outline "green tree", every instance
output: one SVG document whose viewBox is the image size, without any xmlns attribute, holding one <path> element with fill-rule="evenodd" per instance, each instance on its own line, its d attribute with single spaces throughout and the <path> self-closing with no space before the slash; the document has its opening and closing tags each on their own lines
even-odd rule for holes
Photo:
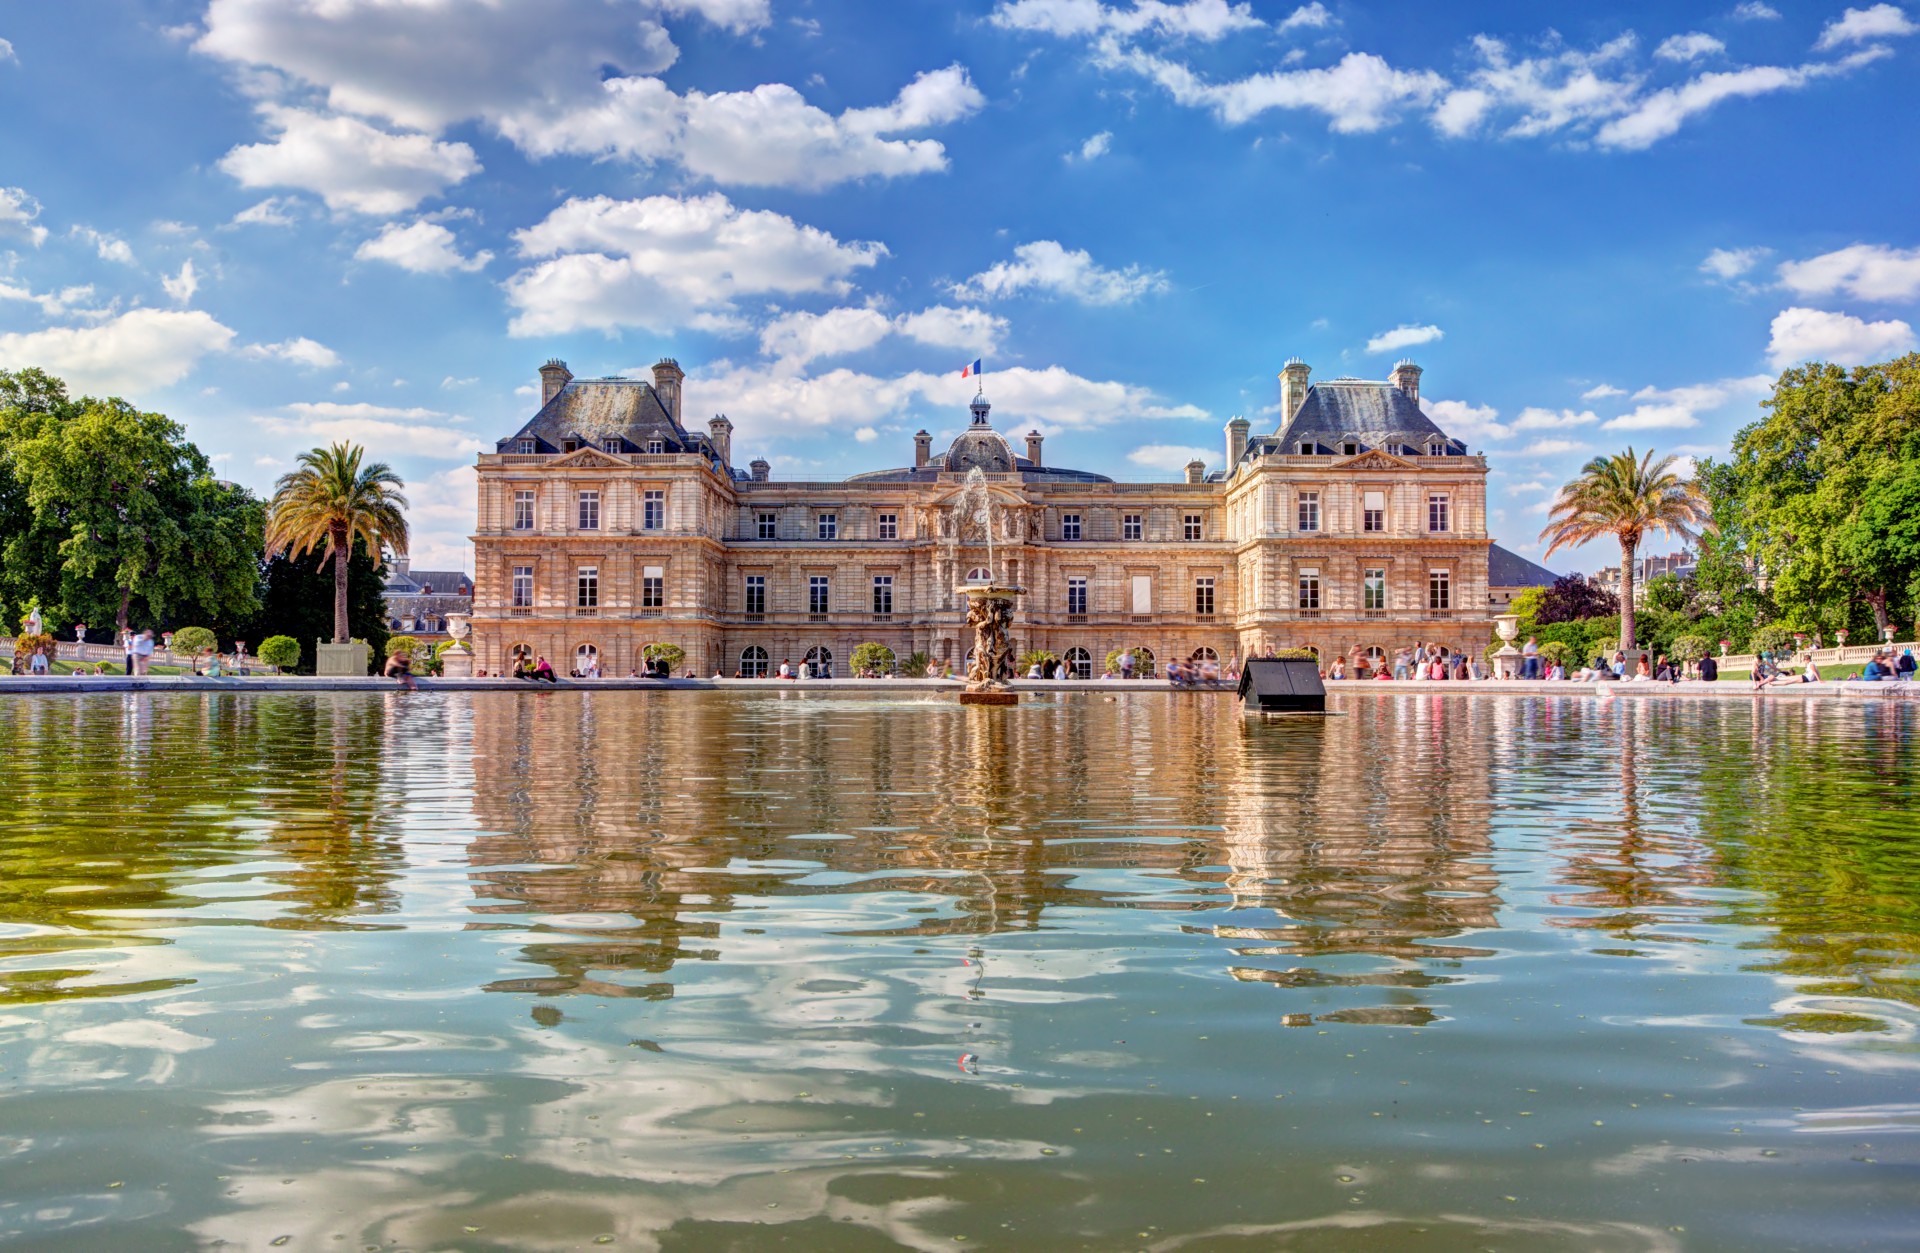
<svg viewBox="0 0 1920 1253">
<path fill-rule="evenodd" d="M 343 442 L 299 454 L 299 468 L 279 479 L 267 518 L 265 538 L 269 552 L 288 552 L 297 557 L 325 545 L 324 553 L 332 560 L 334 575 L 334 644 L 349 642 L 349 562 L 354 543 L 364 544 L 379 569 L 384 549 L 404 555 L 409 541 L 401 479 L 384 463 L 363 464 L 364 448 Z"/>
<path fill-rule="evenodd" d="M 856 676 L 891 673 L 896 663 L 893 650 L 881 643 L 866 642 L 855 647 L 851 656 L 851 665 Z"/>
<path fill-rule="evenodd" d="M 664 662 L 669 673 L 676 672 L 686 657 L 683 649 L 671 643 L 659 642 L 647 644 L 643 649 L 643 658 L 649 663 Z"/>
<path fill-rule="evenodd" d="M 171 650 L 177 655 L 194 656 L 215 651 L 219 645 L 214 632 L 208 628 L 196 626 L 181 627 L 172 633 Z"/>
<path fill-rule="evenodd" d="M 421 659 L 425 658 L 425 649 L 421 641 L 415 636 L 404 634 L 389 635 L 384 645 L 383 656 L 389 659 L 403 652 L 414 658 Z"/>
<path fill-rule="evenodd" d="M 1649 608 L 1672 613 L 1684 613 L 1689 609 L 1691 597 L 1688 581 L 1673 573 L 1662 573 L 1649 580 L 1645 592 L 1645 603 Z"/>
<path fill-rule="evenodd" d="M 1635 648 L 1634 566 L 1637 549 L 1646 533 L 1657 530 L 1690 539 L 1707 524 L 1707 503 L 1697 487 L 1674 472 L 1674 456 L 1655 459 L 1652 450 L 1637 459 L 1631 446 L 1622 453 L 1592 459 L 1577 478 L 1563 487 L 1541 534 L 1550 557 L 1556 550 L 1611 536 L 1621 545 L 1621 649 Z"/>
<path fill-rule="evenodd" d="M 298 640 L 288 635 L 280 634 L 270 636 L 260 641 L 256 655 L 261 662 L 282 671 L 298 669 L 301 659 L 301 648 Z"/>
<path fill-rule="evenodd" d="M 1 584 L 10 603 L 38 593 L 53 620 L 113 622 L 124 631 L 136 612 L 153 621 L 185 613 L 216 621 L 238 619 L 257 608 L 257 562 L 263 519 L 260 504 L 242 489 L 217 481 L 204 454 L 165 415 L 143 412 L 119 398 L 70 400 L 60 382 L 38 370 L 0 376 L 0 516 L 8 527 Z"/>
</svg>

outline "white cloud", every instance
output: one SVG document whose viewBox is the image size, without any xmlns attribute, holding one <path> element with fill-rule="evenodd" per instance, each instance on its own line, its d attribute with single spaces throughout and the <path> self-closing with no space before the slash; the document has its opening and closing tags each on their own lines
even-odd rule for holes
<svg viewBox="0 0 1920 1253">
<path fill-rule="evenodd" d="M 1683 404 L 1643 404 L 1626 414 L 1615 417 L 1603 423 L 1601 429 L 1609 431 L 1630 431 L 1691 428 L 1698 425 L 1698 420 L 1692 409 Z"/>
<path fill-rule="evenodd" d="M 1135 449 L 1127 454 L 1128 461 L 1137 465 L 1172 472 L 1184 472 L 1188 463 L 1197 460 L 1204 464 L 1212 454 L 1212 450 L 1197 447 L 1159 444 L 1150 444 Z"/>
<path fill-rule="evenodd" d="M 1581 399 L 1590 401 L 1626 395 L 1625 389 L 1619 388 L 1606 384 L 1599 384 L 1587 390 L 1581 394 Z"/>
<path fill-rule="evenodd" d="M 452 466 L 434 473 L 409 476 L 405 490 L 410 537 L 410 553 L 414 568 L 472 571 L 472 556 L 469 538 L 477 511 L 477 471 L 472 464 Z M 387 453 L 369 444 L 369 456 L 384 457 Z"/>
<path fill-rule="evenodd" d="M 1112 133 L 1108 131 L 1102 131 L 1085 140 L 1076 151 L 1066 154 L 1066 160 L 1084 162 L 1095 160 L 1109 152 L 1111 147 Z"/>
<path fill-rule="evenodd" d="M 330 117 L 294 108 L 267 106 L 262 112 L 277 136 L 272 142 L 235 147 L 219 160 L 220 168 L 248 188 L 289 186 L 319 194 L 329 208 L 382 216 L 403 212 L 477 172 L 481 168 L 472 148 L 463 143 L 437 141 L 424 134 L 393 134 L 348 117 Z"/>
<path fill-rule="evenodd" d="M 1592 411 L 1576 411 L 1565 409 L 1556 412 L 1545 408 L 1530 407 L 1523 410 L 1512 424 L 1512 429 L 1516 431 L 1570 429 L 1595 424 L 1600 420 Z"/>
<path fill-rule="evenodd" d="M 475 272 L 484 268 L 493 258 L 492 252 L 481 250 L 471 258 L 461 255 L 454 233 L 436 222 L 417 221 L 408 225 L 388 224 L 376 238 L 363 242 L 354 253 L 356 259 L 383 261 L 414 273 L 442 274 L 456 271 Z"/>
<path fill-rule="evenodd" d="M 40 203 L 22 188 L 0 186 L 0 234 L 22 234 L 37 248 L 49 236 L 47 228 L 35 223 L 42 210 Z"/>
<path fill-rule="evenodd" d="M 1444 331 L 1436 325 L 1403 324 L 1391 330 L 1380 333 L 1369 339 L 1365 350 L 1370 353 L 1389 353 L 1409 347 L 1436 341 L 1444 337 Z"/>
<path fill-rule="evenodd" d="M 493 448 L 471 434 L 433 419 L 448 419 L 448 415 L 422 408 L 392 408 L 363 403 L 305 402 L 286 406 L 292 416 L 258 416 L 253 420 L 269 433 L 314 442 L 342 440 L 364 444 L 374 458 L 381 459 L 404 454 L 444 460 L 468 459 Z"/>
<path fill-rule="evenodd" d="M 1459 439 L 1499 440 L 1511 434 L 1511 428 L 1498 422 L 1498 409 L 1485 405 L 1477 406 L 1464 402 L 1453 400 L 1421 398 L 1420 407 L 1446 434 Z"/>
<path fill-rule="evenodd" d="M 517 336 L 636 326 L 663 333 L 688 325 L 717 330 L 740 329 L 733 302 L 737 296 L 768 293 L 845 292 L 852 272 L 875 265 L 887 252 L 881 243 L 842 243 L 828 233 L 766 210 L 741 210 L 719 193 L 683 199 L 660 195 L 640 200 L 614 200 L 604 196 L 568 200 L 541 222 L 515 234 L 522 256 L 545 259 L 513 276 L 505 285 L 509 300 L 518 311 L 509 328 Z"/>
<path fill-rule="evenodd" d="M 34 304 L 49 318 L 63 317 L 71 314 L 87 318 L 99 319 L 111 316 L 114 311 L 111 307 L 102 309 L 94 304 L 95 290 L 91 284 L 70 286 L 57 292 L 35 293 L 29 287 L 17 286 L 0 280 L 0 301 L 7 300 Z"/>
<path fill-rule="evenodd" d="M 18 59 L 14 47 L 10 41 L 0 37 L 0 61 L 13 61 L 17 63 Z"/>
<path fill-rule="evenodd" d="M 1131 265 L 1120 271 L 1098 266 L 1085 250 L 1068 250 L 1054 240 L 1041 240 L 1017 246 L 1014 260 L 1000 262 L 953 288 L 955 295 L 967 300 L 981 300 L 1012 295 L 1026 290 L 1066 297 L 1089 306 L 1109 306 L 1130 303 L 1146 295 L 1169 289 L 1164 273 Z"/>
<path fill-rule="evenodd" d="M 844 307 L 822 313 L 796 312 L 781 316 L 764 327 L 761 333 L 761 350 L 765 354 L 798 367 L 818 358 L 841 356 L 871 348 L 887 337 L 893 330 L 893 323 L 886 315 L 873 309 Z"/>
<path fill-rule="evenodd" d="M 1519 455 L 1526 456 L 1555 456 L 1569 453 L 1589 451 L 1590 445 L 1566 439 L 1545 438 L 1536 441 L 1522 449 Z"/>
<path fill-rule="evenodd" d="M 17 369 L 36 365 L 66 379 L 76 391 L 121 394 L 132 398 L 143 392 L 171 385 L 188 375 L 205 355 L 227 350 L 236 333 L 204 312 L 136 309 L 94 326 L 52 328 L 36 332 L 0 334 L 0 368 Z"/>
<path fill-rule="evenodd" d="M 974 307 L 935 305 L 915 313 L 902 315 L 894 321 L 900 335 L 930 346 L 968 351 L 974 355 L 986 355 L 995 352 L 1009 329 L 1008 319 Z"/>
<path fill-rule="evenodd" d="M 1325 28 L 1337 24 L 1337 20 L 1325 6 L 1317 0 L 1296 9 L 1279 23 L 1277 29 L 1284 31 L 1294 29 L 1314 29 Z"/>
<path fill-rule="evenodd" d="M 1477 132 L 1497 115 L 1507 119 L 1498 133 L 1508 138 L 1532 138 L 1593 124 L 1628 107 L 1640 82 L 1623 64 L 1637 46 L 1630 32 L 1592 50 L 1564 49 L 1544 56 L 1513 58 L 1504 42 L 1485 36 L 1475 37 L 1474 48 L 1478 63 L 1467 75 L 1464 84 L 1446 93 L 1433 113 L 1433 125 L 1444 135 L 1459 137 Z"/>
<path fill-rule="evenodd" d="M 292 226 L 296 220 L 289 211 L 300 203 L 292 197 L 270 197 L 236 214 L 230 223 L 234 225 Z"/>
<path fill-rule="evenodd" d="M 279 360 L 310 369 L 328 369 L 339 365 L 342 361 L 333 350 L 309 338 L 297 337 L 283 341 L 250 345 L 240 350 L 240 355 L 254 360 Z"/>
<path fill-rule="evenodd" d="M 71 229 L 72 236 L 86 241 L 95 248 L 97 256 L 102 260 L 128 265 L 136 265 L 136 259 L 129 244 L 119 237 L 84 226 L 76 226 Z"/>
<path fill-rule="evenodd" d="M 1908 35 L 1920 30 L 1907 16 L 1902 9 L 1891 3 L 1879 3 L 1868 8 L 1860 9 L 1847 8 L 1842 17 L 1831 22 L 1825 27 L 1815 45 L 1816 50 L 1827 51 L 1844 44 Z"/>
<path fill-rule="evenodd" d="M 1725 45 L 1721 40 L 1699 31 L 1672 36 L 1661 42 L 1653 53 L 1659 59 L 1682 63 L 1725 52 Z"/>
<path fill-rule="evenodd" d="M 1920 295 L 1920 248 L 1901 250 L 1879 245 L 1858 244 L 1801 261 L 1787 261 L 1778 268 L 1784 285 L 1802 296 L 1843 292 L 1857 299 L 1877 301 L 1911 300 Z"/>
<path fill-rule="evenodd" d="M 163 288 L 169 297 L 179 304 L 189 304 L 200 285 L 191 259 L 186 259 L 176 277 L 162 276 L 161 280 Z"/>
<path fill-rule="evenodd" d="M 1213 42 L 1236 30 L 1262 28 L 1246 3 L 1230 4 L 1225 0 L 1137 0 L 1129 10 L 1091 0 L 1003 0 L 989 19 L 999 27 L 1065 36 L 1121 35 L 1130 36 L 1148 34 Z"/>
<path fill-rule="evenodd" d="M 1834 63 L 1799 67 L 1756 66 L 1733 71 L 1704 73 L 1681 85 L 1656 91 L 1638 99 L 1631 110 L 1601 127 L 1594 138 L 1601 147 L 1629 150 L 1643 149 L 1677 132 L 1688 119 L 1728 99 L 1754 97 L 1785 90 L 1796 90 L 1817 79 L 1847 72 L 1888 54 L 1884 48 L 1870 48 Z"/>
<path fill-rule="evenodd" d="M 530 112 L 501 120 L 501 131 L 535 158 L 558 154 L 621 157 L 647 163 L 672 159 L 693 173 L 724 184 L 822 189 L 856 178 L 901 176 L 945 170 L 947 163 L 943 145 L 933 140 L 889 138 L 896 134 L 957 121 L 977 111 L 985 101 L 963 68 L 957 65 L 919 75 L 887 105 L 827 114 L 786 84 L 764 84 L 750 91 L 677 95 L 657 78 L 612 78 L 600 85 L 599 99 L 561 111 Z"/>
<path fill-rule="evenodd" d="M 1432 103 L 1446 90 L 1447 80 L 1433 71 L 1402 71 L 1375 54 L 1352 52 L 1332 67 L 1271 71 L 1224 83 L 1210 83 L 1184 64 L 1110 42 L 1100 49 L 1098 60 L 1107 67 L 1128 69 L 1154 82 L 1181 104 L 1208 109 L 1225 125 L 1243 124 L 1271 110 L 1304 110 L 1325 115 L 1333 132 L 1345 134 L 1375 132 L 1394 122 L 1404 108 Z"/>
<path fill-rule="evenodd" d="M 1737 20 L 1754 21 L 1779 20 L 1781 16 L 1779 12 L 1761 0 L 1744 0 L 1733 8 L 1731 16 Z"/>
<path fill-rule="evenodd" d="M 1901 319 L 1870 322 L 1846 314 L 1795 307 L 1784 310 L 1772 321 L 1768 356 L 1777 369 L 1816 359 L 1846 366 L 1863 364 L 1911 351 L 1917 346 L 1912 326 Z"/>
<path fill-rule="evenodd" d="M 1731 281 L 1750 271 L 1757 263 L 1772 251 L 1762 246 L 1738 249 L 1714 248 L 1700 264 L 1700 271 L 1714 276 L 1724 281 Z"/>
</svg>

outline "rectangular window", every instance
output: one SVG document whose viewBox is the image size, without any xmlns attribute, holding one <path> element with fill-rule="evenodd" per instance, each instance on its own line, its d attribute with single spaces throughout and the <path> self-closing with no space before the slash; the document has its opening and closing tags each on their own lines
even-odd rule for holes
<svg viewBox="0 0 1920 1253">
<path fill-rule="evenodd" d="M 1317 613 L 1321 607 L 1321 584 L 1319 571 L 1315 569 L 1303 569 L 1298 572 L 1297 593 L 1297 606 L 1300 611 L 1307 613 Z"/>
<path fill-rule="evenodd" d="M 1316 444 L 1310 441 L 1304 441 L 1299 444 L 1298 451 L 1301 456 L 1311 456 L 1316 454 L 1317 448 Z"/>
<path fill-rule="evenodd" d="M 1063 514 L 1061 520 L 1061 537 L 1063 541 L 1079 541 L 1082 537 L 1082 517 L 1078 514 Z"/>
<path fill-rule="evenodd" d="M 749 615 L 763 615 L 766 611 L 766 575 L 746 575 L 744 587 L 744 612 Z"/>
<path fill-rule="evenodd" d="M 1195 613 L 1201 616 L 1212 616 L 1215 611 L 1215 580 L 1211 577 L 1199 577 L 1195 583 Z"/>
<path fill-rule="evenodd" d="M 817 514 L 817 539 L 824 541 L 829 541 L 837 539 L 837 514 L 831 513 Z"/>
<path fill-rule="evenodd" d="M 1438 533 L 1450 531 L 1449 497 L 1444 494 L 1431 494 L 1429 498 L 1429 531 Z"/>
<path fill-rule="evenodd" d="M 1366 491 L 1363 495 L 1363 530 L 1367 532 L 1384 532 L 1385 495 L 1384 491 Z"/>
<path fill-rule="evenodd" d="M 777 539 L 777 514 L 769 512 L 761 512 L 756 514 L 757 538 L 763 540 Z"/>
<path fill-rule="evenodd" d="M 648 490 L 643 492 L 643 529 L 656 530 L 664 528 L 665 521 L 664 490 Z"/>
<path fill-rule="evenodd" d="M 655 439 L 649 442 L 648 449 L 649 454 L 658 455 L 664 454 L 665 450 L 665 445 L 663 440 Z"/>
<path fill-rule="evenodd" d="M 534 601 L 534 568 L 530 565 L 512 567 L 511 588 L 511 607 L 518 609 L 532 608 Z"/>
<path fill-rule="evenodd" d="M 1443 570 L 1433 570 L 1429 576 L 1429 609 L 1435 611 L 1450 610 L 1450 573 Z"/>
<path fill-rule="evenodd" d="M 893 611 L 894 578 L 890 575 L 875 575 L 872 581 L 872 595 L 873 613 L 877 615 L 891 615 Z"/>
<path fill-rule="evenodd" d="M 1363 571 L 1363 609 L 1369 611 L 1383 611 L 1387 608 L 1386 601 L 1386 572 L 1384 568 L 1370 568 Z"/>
<path fill-rule="evenodd" d="M 1184 538 L 1189 541 L 1197 541 L 1203 539 L 1203 524 L 1202 515 L 1196 514 L 1186 514 L 1183 519 L 1183 528 Z"/>
<path fill-rule="evenodd" d="M 661 611 L 664 607 L 664 569 L 660 567 L 643 567 L 641 609 L 645 611 Z"/>
<path fill-rule="evenodd" d="M 1123 516 L 1122 525 L 1122 539 L 1129 541 L 1140 541 L 1143 536 L 1143 514 L 1128 514 Z"/>
<path fill-rule="evenodd" d="M 1148 575 L 1133 575 L 1130 580 L 1131 594 L 1131 612 L 1136 615 L 1152 614 L 1152 577 Z"/>
<path fill-rule="evenodd" d="M 605 453 L 618 455 L 621 450 L 619 438 L 608 438 L 603 441 L 602 448 Z"/>
<path fill-rule="evenodd" d="M 600 493 L 596 491 L 581 491 L 578 495 L 578 528 L 584 530 L 598 530 L 600 525 Z"/>
<path fill-rule="evenodd" d="M 882 540 L 898 540 L 898 515 L 894 513 L 880 513 L 878 517 L 878 538 Z"/>
<path fill-rule="evenodd" d="M 1358 454 L 1360 450 L 1360 445 L 1356 442 L 1349 441 L 1342 444 L 1342 449 L 1343 455 L 1350 456 L 1354 456 Z"/>
<path fill-rule="evenodd" d="M 830 576 L 816 575 L 809 577 L 809 614 L 822 615 L 829 613 L 830 593 Z"/>
<path fill-rule="evenodd" d="M 584 566 L 577 569 L 576 592 L 576 608 L 585 609 L 598 608 L 599 579 L 597 566 Z"/>
<path fill-rule="evenodd" d="M 1088 611 L 1088 581 L 1086 577 L 1068 577 L 1067 582 L 1067 612 L 1071 615 L 1085 615 Z"/>
<path fill-rule="evenodd" d="M 534 526 L 535 493 L 530 490 L 515 490 L 513 500 L 513 529 L 518 530 L 531 530 Z"/>
<path fill-rule="evenodd" d="M 536 451 L 536 441 L 533 439 L 522 439 L 518 441 L 517 448 L 518 453 L 522 455 L 533 455 Z"/>
<path fill-rule="evenodd" d="M 1299 532 L 1317 532 L 1320 528 L 1320 505 L 1319 492 L 1301 492 L 1298 498 L 1297 519 Z"/>
</svg>

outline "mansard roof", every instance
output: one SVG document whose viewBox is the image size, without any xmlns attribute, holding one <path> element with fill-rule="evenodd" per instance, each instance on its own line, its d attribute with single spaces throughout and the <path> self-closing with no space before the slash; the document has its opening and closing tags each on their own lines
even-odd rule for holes
<svg viewBox="0 0 1920 1253">
<path fill-rule="evenodd" d="M 1494 543 L 1489 549 L 1488 586 L 1493 587 L 1516 587 L 1549 586 L 1561 577 L 1549 569 Z"/>
<path fill-rule="evenodd" d="M 395 569 L 390 572 L 385 588 L 387 595 L 422 595 L 429 586 L 435 595 L 470 595 L 472 591 L 472 577 L 461 571 L 434 571 L 411 569 L 403 575 Z"/>
<path fill-rule="evenodd" d="M 660 440 L 669 452 L 710 451 L 708 438 L 691 434 L 676 422 L 649 381 L 625 378 L 571 379 L 516 434 L 498 442 L 497 451 L 512 452 L 518 441 L 532 437 L 541 453 L 561 452 L 569 440 L 594 448 L 603 447 L 608 440 L 617 440 L 623 453 L 645 451 L 653 440 Z"/>
<path fill-rule="evenodd" d="M 1449 455 L 1465 454 L 1465 443 L 1447 436 L 1424 412 L 1410 394 L 1390 382 L 1340 378 L 1314 384 L 1294 414 L 1274 436 L 1251 441 L 1249 451 L 1286 452 L 1310 442 L 1323 454 L 1336 454 L 1345 442 L 1357 442 L 1365 448 L 1395 448 L 1407 445 L 1422 451 L 1435 441 L 1446 443 Z"/>
</svg>

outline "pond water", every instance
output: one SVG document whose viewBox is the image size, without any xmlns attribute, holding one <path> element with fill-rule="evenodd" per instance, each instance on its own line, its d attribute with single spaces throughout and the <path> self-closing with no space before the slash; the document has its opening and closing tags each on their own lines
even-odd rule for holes
<svg viewBox="0 0 1920 1253">
<path fill-rule="evenodd" d="M 1329 720 L 1245 720 L 1223 695 L 1075 693 L 1007 709 L 809 693 L 94 694 L 0 700 L 9 793 L 0 820 L 0 1243 L 23 1249 L 949 1249 L 1664 1250 L 1912 1247 L 1920 1221 L 1920 842 L 1915 823 L 1919 710 L 1903 702 L 1337 695 Z"/>
</svg>

